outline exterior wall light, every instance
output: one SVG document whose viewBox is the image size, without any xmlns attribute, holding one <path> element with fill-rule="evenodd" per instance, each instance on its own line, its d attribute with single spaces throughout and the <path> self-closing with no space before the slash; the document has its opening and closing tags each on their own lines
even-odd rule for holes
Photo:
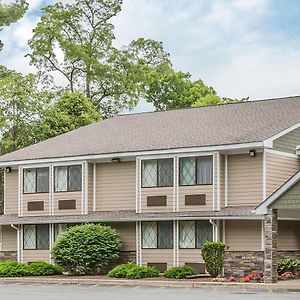
<svg viewBox="0 0 300 300">
<path fill-rule="evenodd" d="M 120 158 L 112 158 L 111 161 L 113 163 L 120 163 Z"/>
<path fill-rule="evenodd" d="M 249 157 L 255 157 L 256 155 L 256 150 L 252 149 L 250 150 L 249 151 Z"/>
<path fill-rule="evenodd" d="M 6 173 L 10 173 L 12 170 L 12 168 L 10 167 L 6 167 L 5 170 Z"/>
</svg>

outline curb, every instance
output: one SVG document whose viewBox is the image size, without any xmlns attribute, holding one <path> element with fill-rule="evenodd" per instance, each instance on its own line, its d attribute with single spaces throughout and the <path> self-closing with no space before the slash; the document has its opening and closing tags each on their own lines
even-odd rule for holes
<svg viewBox="0 0 300 300">
<path fill-rule="evenodd" d="M 20 278 L 1 278 L 0 283 L 35 284 L 68 284 L 72 285 L 76 284 L 80 285 L 113 286 L 147 287 L 183 288 L 211 288 L 224 289 L 228 288 L 246 291 L 275 292 L 300 292 L 300 287 L 276 284 L 258 283 L 242 283 L 234 282 L 236 283 L 207 282 L 185 281 L 176 281 L 168 280 L 170 281 L 148 280 L 139 280 L 109 279 L 64 278 L 36 277 L 24 277 Z"/>
</svg>

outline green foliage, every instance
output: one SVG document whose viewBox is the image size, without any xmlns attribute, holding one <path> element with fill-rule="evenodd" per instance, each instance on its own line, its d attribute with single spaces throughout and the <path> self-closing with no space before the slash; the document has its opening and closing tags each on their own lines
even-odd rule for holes
<svg viewBox="0 0 300 300">
<path fill-rule="evenodd" d="M 87 98 L 81 93 L 74 93 L 66 92 L 55 102 L 47 107 L 42 113 L 40 119 L 37 123 L 34 129 L 36 141 L 41 141 L 46 139 L 52 137 L 65 133 L 83 126 L 88 125 L 99 120 L 101 115 L 97 111 L 95 105 Z"/>
<path fill-rule="evenodd" d="M 108 273 L 108 276 L 118 278 L 138 279 L 142 278 L 153 277 L 157 277 L 159 276 L 159 272 L 155 267 L 137 266 L 136 264 L 132 263 L 126 263 L 128 264 L 124 264 L 117 266 Z"/>
<path fill-rule="evenodd" d="M 278 261 L 277 270 L 277 271 L 279 275 L 286 272 L 290 272 L 294 273 L 296 269 L 300 267 L 300 259 L 296 259 L 290 258 L 288 259 L 282 259 Z"/>
<path fill-rule="evenodd" d="M 15 22 L 21 18 L 25 13 L 28 7 L 28 4 L 23 0 L 16 0 L 15 2 L 8 4 L 6 4 L 0 3 L 0 31 L 2 30 L 4 26 L 8 26 L 12 23 Z M 1 41 L 0 42 L 0 49 L 1 51 L 3 45 Z"/>
<path fill-rule="evenodd" d="M 203 258 L 205 262 L 205 266 L 208 273 L 214 278 L 218 276 L 221 272 L 224 264 L 224 254 L 226 247 L 224 243 L 222 242 L 210 242 L 206 241 L 201 247 L 201 253 Z"/>
<path fill-rule="evenodd" d="M 19 263 L 15 261 L 6 261 L 0 263 L 0 277 L 11 277 L 34 276 L 44 276 L 57 275 L 62 274 L 62 269 L 56 265 L 52 265 L 48 263 L 44 262 L 37 262 L 30 264 L 25 264 Z"/>
<path fill-rule="evenodd" d="M 3 67 L 0 70 L 1 75 L 0 78 L 0 132 L 2 138 L 0 142 L 0 154 L 7 153 L 29 145 L 34 142 L 34 138 L 32 128 L 33 126 L 39 118 L 44 108 L 51 101 L 53 94 L 40 88 L 40 81 L 37 75 L 32 74 L 24 75 L 7 69 Z"/>
<path fill-rule="evenodd" d="M 174 267 L 164 272 L 164 277 L 168 278 L 172 278 L 181 279 L 185 278 L 188 276 L 196 275 L 196 273 L 197 273 L 195 269 L 189 266 L 177 266 L 179 267 Z"/>
<path fill-rule="evenodd" d="M 96 274 L 100 272 L 110 263 L 119 258 L 119 249 L 121 246 L 121 242 L 115 229 L 112 229 L 111 227 L 98 224 L 85 224 L 87 225 L 74 226 L 59 236 L 52 249 L 52 252 L 55 262 L 62 267 L 66 271 L 72 274 Z"/>
</svg>

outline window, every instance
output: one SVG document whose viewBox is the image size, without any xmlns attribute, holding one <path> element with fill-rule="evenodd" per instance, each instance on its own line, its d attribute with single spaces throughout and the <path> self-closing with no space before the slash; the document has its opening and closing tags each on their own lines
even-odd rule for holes
<svg viewBox="0 0 300 300">
<path fill-rule="evenodd" d="M 37 168 L 35 169 L 24 169 L 23 174 L 23 192 L 24 194 L 29 193 L 48 193 L 49 191 L 49 168 Z"/>
<path fill-rule="evenodd" d="M 56 241 L 56 240 L 60 234 L 61 234 L 67 230 L 69 228 L 77 225 L 79 224 L 54 224 L 54 241 Z"/>
<path fill-rule="evenodd" d="M 180 175 L 179 173 L 180 181 L 180 185 L 205 185 L 212 184 L 213 180 L 213 160 L 212 156 L 205 156 L 201 157 L 181 158 L 180 161 Z"/>
<path fill-rule="evenodd" d="M 146 160 L 142 162 L 142 187 L 165 187 L 172 186 L 173 184 L 173 159 L 162 159 L 158 160 Z"/>
<path fill-rule="evenodd" d="M 49 249 L 49 225 L 47 224 L 41 224 L 39 225 L 24 225 L 23 231 L 23 235 L 24 241 L 23 247 L 25 250 L 36 249 Z"/>
<path fill-rule="evenodd" d="M 169 249 L 173 248 L 173 225 L 172 221 L 165 221 L 161 222 L 142 222 L 142 248 L 152 248 Z"/>
<path fill-rule="evenodd" d="M 81 165 L 76 165 L 74 166 L 63 166 L 55 167 L 55 192 L 77 191 L 81 191 L 82 187 L 82 169 Z"/>
<path fill-rule="evenodd" d="M 213 229 L 212 225 L 209 221 L 203 220 L 199 221 L 180 221 L 179 226 L 179 244 L 180 248 L 198 248 L 204 243 L 207 241 L 212 241 L 213 239 Z"/>
</svg>

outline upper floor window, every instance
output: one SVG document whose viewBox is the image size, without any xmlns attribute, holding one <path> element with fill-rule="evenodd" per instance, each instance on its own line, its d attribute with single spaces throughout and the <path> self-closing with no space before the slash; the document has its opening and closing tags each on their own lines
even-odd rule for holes
<svg viewBox="0 0 300 300">
<path fill-rule="evenodd" d="M 75 165 L 71 166 L 59 166 L 55 167 L 55 185 L 54 183 L 55 188 L 55 192 L 79 191 L 81 191 L 82 187 L 82 169 L 81 165 Z"/>
<path fill-rule="evenodd" d="M 213 183 L 213 160 L 212 156 L 205 156 L 201 157 L 196 157 L 180 158 L 180 185 L 207 185 Z"/>
<path fill-rule="evenodd" d="M 34 169 L 24 169 L 23 178 L 23 191 L 25 194 L 28 193 L 48 193 L 49 191 L 49 168 L 36 168 Z"/>
<path fill-rule="evenodd" d="M 170 159 L 148 160 L 142 161 L 142 187 L 165 187 L 172 186 L 173 184 L 173 160 L 172 158 Z"/>
</svg>

